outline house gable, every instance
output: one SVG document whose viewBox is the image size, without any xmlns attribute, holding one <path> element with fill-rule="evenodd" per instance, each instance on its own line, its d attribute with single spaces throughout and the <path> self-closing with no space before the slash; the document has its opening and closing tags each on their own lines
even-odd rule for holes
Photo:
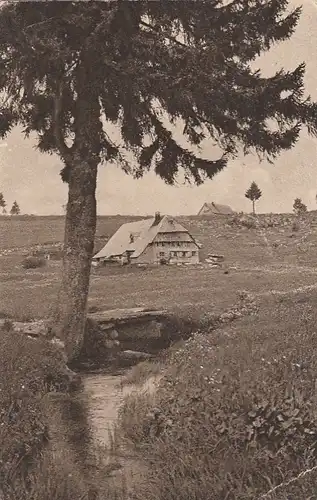
<svg viewBox="0 0 317 500">
<path fill-rule="evenodd" d="M 195 257 L 196 253 L 198 254 L 199 245 L 185 227 L 184 227 L 171 217 L 166 216 L 158 218 L 156 214 L 155 218 L 147 219 L 133 223 L 124 224 L 112 237 L 101 251 L 94 256 L 93 260 L 105 260 L 110 259 L 115 256 L 120 257 L 128 256 L 129 261 L 134 262 L 143 260 L 146 262 L 158 262 L 165 252 L 162 249 L 164 245 L 170 248 L 169 255 L 176 252 L 191 253 L 191 257 Z M 183 255 L 184 258 L 189 255 Z"/>
</svg>

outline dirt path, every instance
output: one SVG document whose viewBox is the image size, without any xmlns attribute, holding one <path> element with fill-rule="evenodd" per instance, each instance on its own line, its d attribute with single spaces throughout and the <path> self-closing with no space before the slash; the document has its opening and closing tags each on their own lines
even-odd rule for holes
<svg viewBox="0 0 317 500">
<path fill-rule="evenodd" d="M 302 287 L 300 287 L 291 289 L 286 291 L 274 290 L 275 289 L 262 292 L 254 293 L 255 297 L 260 297 L 276 295 L 281 296 L 288 296 L 295 295 L 299 293 L 312 291 L 317 289 L 317 283 L 313 285 L 300 286 Z"/>
</svg>

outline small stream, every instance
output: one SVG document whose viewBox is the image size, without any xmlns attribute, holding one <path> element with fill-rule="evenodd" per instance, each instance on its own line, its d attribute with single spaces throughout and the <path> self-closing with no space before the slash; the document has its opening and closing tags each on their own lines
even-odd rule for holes
<svg viewBox="0 0 317 500">
<path fill-rule="evenodd" d="M 83 392 L 88 404 L 88 412 L 94 440 L 102 445 L 107 445 L 109 442 L 109 432 L 115 423 L 119 409 L 125 396 L 136 391 L 153 390 L 155 386 L 155 381 L 154 377 L 149 379 L 145 384 L 140 386 L 130 385 L 121 385 L 124 375 L 110 375 L 102 374 L 90 374 L 83 376 L 84 387 Z"/>
<path fill-rule="evenodd" d="M 94 439 L 102 445 L 107 445 L 109 441 L 109 432 L 116 420 L 119 408 L 122 403 L 125 396 L 133 391 L 133 386 L 121 386 L 122 375 L 96 374 L 88 374 L 83 377 L 84 388 L 83 391 L 87 401 L 88 406 L 89 418 L 91 425 Z"/>
</svg>

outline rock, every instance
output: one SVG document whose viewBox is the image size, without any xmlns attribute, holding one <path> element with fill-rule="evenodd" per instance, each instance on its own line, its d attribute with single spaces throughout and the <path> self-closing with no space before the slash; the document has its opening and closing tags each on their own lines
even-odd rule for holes
<svg viewBox="0 0 317 500">
<path fill-rule="evenodd" d="M 128 321 L 134 319 L 147 318 L 154 317 L 152 318 L 159 317 L 165 314 L 165 311 L 155 310 L 151 310 L 141 307 L 136 308 L 124 309 L 119 309 L 102 311 L 95 313 L 89 314 L 88 317 L 95 321 L 99 324 L 107 324 L 119 321 Z"/>
<path fill-rule="evenodd" d="M 129 350 L 124 350 L 126 351 L 122 351 L 119 353 L 121 358 L 140 361 L 150 359 L 154 357 L 152 354 L 144 352 L 135 351 Z"/>
<path fill-rule="evenodd" d="M 55 337 L 51 339 L 50 342 L 51 343 L 55 345 L 61 349 L 64 349 L 65 345 L 64 342 L 59 339 Z"/>
<path fill-rule="evenodd" d="M 109 332 L 107 331 L 114 329 L 114 323 L 100 323 L 100 325 L 99 325 L 101 330 Z"/>
<path fill-rule="evenodd" d="M 160 338 L 162 334 L 161 329 L 162 331 L 162 323 L 159 322 L 155 320 L 154 320 L 150 322 L 148 329 L 148 334 L 147 338 Z"/>
<path fill-rule="evenodd" d="M 114 348 L 115 345 L 113 340 L 107 339 L 105 342 L 105 347 L 110 350 Z"/>
<path fill-rule="evenodd" d="M 13 331 L 17 332 L 24 333 L 29 336 L 34 337 L 45 336 L 47 333 L 47 327 L 46 323 L 42 320 L 38 321 L 30 322 L 12 322 L 12 327 Z"/>
<path fill-rule="evenodd" d="M 111 340 L 115 340 L 118 339 L 119 335 L 119 332 L 118 334 L 117 330 L 114 329 L 112 330 L 108 333 L 109 337 Z"/>
</svg>

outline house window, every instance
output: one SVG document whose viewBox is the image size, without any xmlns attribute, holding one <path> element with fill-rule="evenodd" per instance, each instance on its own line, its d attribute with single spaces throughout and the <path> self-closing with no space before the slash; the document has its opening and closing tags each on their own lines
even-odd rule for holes
<svg viewBox="0 0 317 500">
<path fill-rule="evenodd" d="M 183 258 L 184 257 L 186 257 L 186 252 L 184 250 L 182 253 Z"/>
<path fill-rule="evenodd" d="M 159 252 L 159 256 L 162 257 L 166 256 L 165 255 L 165 252 Z"/>
<path fill-rule="evenodd" d="M 196 251 L 192 251 L 192 256 L 196 256 Z"/>
</svg>

